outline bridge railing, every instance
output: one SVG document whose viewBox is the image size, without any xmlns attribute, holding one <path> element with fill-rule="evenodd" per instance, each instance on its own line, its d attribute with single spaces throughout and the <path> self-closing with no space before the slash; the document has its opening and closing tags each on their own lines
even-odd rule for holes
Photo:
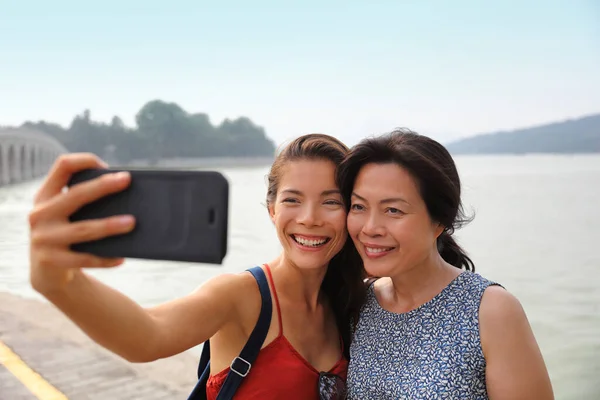
<svg viewBox="0 0 600 400">
<path fill-rule="evenodd" d="M 66 148 L 59 142 L 49 135 L 42 132 L 19 128 L 0 128 L 0 186 L 23 182 L 40 177 L 46 174 L 54 161 L 59 155 L 67 152 Z"/>
</svg>

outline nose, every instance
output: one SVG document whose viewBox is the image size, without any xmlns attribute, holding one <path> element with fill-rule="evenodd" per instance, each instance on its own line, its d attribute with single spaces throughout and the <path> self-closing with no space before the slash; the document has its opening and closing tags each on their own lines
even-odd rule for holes
<svg viewBox="0 0 600 400">
<path fill-rule="evenodd" d="M 307 204 L 303 208 L 298 217 L 297 221 L 298 223 L 308 227 L 313 226 L 319 226 L 321 223 L 321 219 L 318 210 L 316 206 Z"/>
<path fill-rule="evenodd" d="M 374 237 L 383 236 L 385 233 L 385 229 L 378 219 L 376 213 L 370 213 L 370 215 L 366 218 L 365 223 L 362 228 L 362 233 L 370 237 Z"/>
</svg>

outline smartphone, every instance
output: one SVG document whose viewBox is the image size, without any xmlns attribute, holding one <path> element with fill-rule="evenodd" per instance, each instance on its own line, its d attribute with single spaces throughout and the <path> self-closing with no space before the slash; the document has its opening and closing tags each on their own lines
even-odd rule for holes
<svg viewBox="0 0 600 400">
<path fill-rule="evenodd" d="M 123 191 L 106 196 L 84 206 L 70 216 L 71 221 L 80 221 L 124 214 L 134 215 L 136 222 L 135 228 L 129 233 L 112 236 L 98 240 L 72 244 L 72 250 L 89 253 L 103 257 L 117 257 L 180 261 L 214 264 L 221 264 L 227 252 L 229 184 L 223 175 L 215 171 L 145 170 L 125 170 L 131 174 L 131 182 L 129 187 Z M 108 173 L 114 173 L 125 169 L 89 169 L 75 173 L 66 186 L 70 187 Z"/>
</svg>

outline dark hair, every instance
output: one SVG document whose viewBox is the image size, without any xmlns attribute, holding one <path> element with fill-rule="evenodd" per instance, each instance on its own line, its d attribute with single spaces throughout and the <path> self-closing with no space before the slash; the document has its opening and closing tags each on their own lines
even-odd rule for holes
<svg viewBox="0 0 600 400">
<path fill-rule="evenodd" d="M 437 240 L 438 251 L 444 260 L 455 267 L 475 271 L 474 264 L 452 236 L 455 230 L 463 226 L 472 219 L 465 216 L 461 200 L 461 184 L 456 166 L 450 154 L 444 146 L 429 137 L 418 134 L 407 129 L 399 129 L 382 136 L 364 139 L 352 149 L 338 169 L 338 178 L 345 203 L 348 207 L 355 180 L 361 168 L 368 164 L 382 164 L 393 163 L 407 170 L 415 180 L 431 218 L 444 226 L 444 230 Z"/>
<path fill-rule="evenodd" d="M 366 291 L 363 282 L 365 276 L 362 261 L 351 239 L 348 236 L 341 251 L 333 257 L 330 262 L 321 287 L 333 309 L 338 327 L 344 341 L 344 347 L 347 358 L 350 342 L 350 329 L 351 321 L 356 320 L 365 296 Z M 331 161 L 337 168 L 349 152 L 349 148 L 339 140 L 329 135 L 313 133 L 301 136 L 285 146 L 277 156 L 271 167 L 268 177 L 268 188 L 266 198 L 267 206 L 274 204 L 276 199 L 279 184 L 285 168 L 290 162 L 304 160 L 320 160 Z"/>
</svg>

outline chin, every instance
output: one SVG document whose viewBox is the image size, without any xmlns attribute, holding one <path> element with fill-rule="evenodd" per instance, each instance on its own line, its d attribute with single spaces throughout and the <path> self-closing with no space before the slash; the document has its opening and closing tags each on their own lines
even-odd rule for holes
<svg viewBox="0 0 600 400">
<path fill-rule="evenodd" d="M 307 254 L 295 254 L 290 257 L 290 261 L 296 266 L 301 269 L 312 270 L 318 269 L 322 268 L 327 265 L 330 260 L 323 257 Z"/>
<path fill-rule="evenodd" d="M 363 260 L 364 268 L 366 272 L 369 276 L 378 277 L 388 277 L 392 275 L 395 268 L 394 265 L 396 264 L 389 262 L 385 262 L 369 260 Z"/>
</svg>

